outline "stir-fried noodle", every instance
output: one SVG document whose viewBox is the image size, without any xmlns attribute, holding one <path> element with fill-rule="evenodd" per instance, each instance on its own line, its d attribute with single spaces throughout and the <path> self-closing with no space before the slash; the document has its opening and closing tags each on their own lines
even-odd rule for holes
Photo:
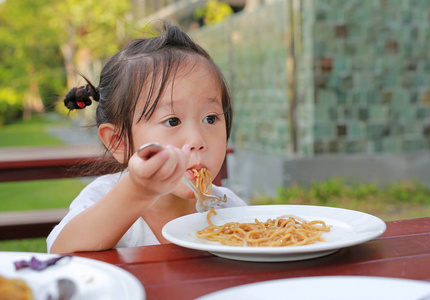
<svg viewBox="0 0 430 300">
<path fill-rule="evenodd" d="M 322 233 L 330 231 L 331 226 L 326 225 L 325 221 L 317 220 L 308 222 L 297 217 L 293 216 L 281 216 L 274 219 L 270 219 L 263 223 L 256 219 L 254 223 L 246 223 L 230 222 L 220 226 L 216 226 L 211 221 L 209 216 L 217 214 L 213 208 L 207 215 L 207 219 L 209 226 L 197 232 L 197 237 L 218 242 L 224 245 L 237 246 L 250 246 L 254 247 L 261 246 L 273 247 L 286 246 L 295 246 L 312 244 L 318 241 L 322 242 L 326 240 L 321 237 Z"/>
</svg>

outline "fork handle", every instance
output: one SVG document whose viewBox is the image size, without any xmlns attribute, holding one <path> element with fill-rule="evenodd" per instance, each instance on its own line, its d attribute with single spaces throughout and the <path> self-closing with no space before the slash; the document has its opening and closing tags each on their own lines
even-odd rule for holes
<svg viewBox="0 0 430 300">
<path fill-rule="evenodd" d="M 156 154 L 160 152 L 164 149 L 162 145 L 158 143 L 152 142 L 154 143 L 148 143 L 141 146 L 137 151 L 138 156 L 145 160 L 146 160 L 152 157 Z"/>
</svg>

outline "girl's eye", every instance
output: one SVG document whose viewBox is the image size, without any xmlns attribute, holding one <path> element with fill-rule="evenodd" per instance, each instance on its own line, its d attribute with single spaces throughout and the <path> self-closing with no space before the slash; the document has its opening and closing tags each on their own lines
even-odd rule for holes
<svg viewBox="0 0 430 300">
<path fill-rule="evenodd" d="M 170 118 L 163 122 L 163 124 L 168 125 L 166 126 L 170 126 L 172 127 L 177 126 L 181 124 L 181 122 L 178 117 L 174 117 Z"/>
<path fill-rule="evenodd" d="M 208 116 L 204 119 L 203 123 L 212 124 L 214 124 L 216 121 L 218 117 L 217 115 L 210 115 Z"/>
</svg>

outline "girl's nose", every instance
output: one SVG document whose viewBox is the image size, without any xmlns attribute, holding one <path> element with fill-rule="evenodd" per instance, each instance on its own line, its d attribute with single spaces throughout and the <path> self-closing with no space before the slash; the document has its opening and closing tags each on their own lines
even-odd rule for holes
<svg viewBox="0 0 430 300">
<path fill-rule="evenodd" d="M 199 146 L 195 145 L 197 146 L 192 146 L 190 147 L 190 151 L 197 150 L 202 150 L 206 148 L 202 145 Z"/>
<path fill-rule="evenodd" d="M 203 130 L 202 130 L 198 128 L 192 128 L 187 131 L 188 141 L 188 143 L 187 143 L 190 147 L 190 151 L 197 150 L 201 151 L 206 149 L 207 145 Z"/>
</svg>

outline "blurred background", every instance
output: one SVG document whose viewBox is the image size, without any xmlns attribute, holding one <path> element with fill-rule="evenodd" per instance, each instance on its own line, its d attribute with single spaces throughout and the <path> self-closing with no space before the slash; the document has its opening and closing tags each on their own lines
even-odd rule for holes
<svg viewBox="0 0 430 300">
<path fill-rule="evenodd" d="M 134 38 L 140 37 L 160 19 L 169 19 L 188 33 L 210 53 L 223 72 L 230 86 L 234 104 L 234 125 L 229 145 L 234 148 L 234 153 L 227 156 L 229 177 L 224 183 L 251 204 L 284 203 L 319 204 L 354 208 L 378 214 L 387 220 L 428 215 L 430 198 L 430 2 L 425 0 L 235 0 L 227 1 L 179 0 L 175 1 L 137 0 L 122 1 L 116 0 L 0 0 L 0 147 L 99 143 L 95 130 L 85 127 L 92 124 L 95 105 L 84 111 L 68 115 L 62 104 L 63 95 L 72 87 L 84 83 L 79 74 L 83 74 L 97 84 L 98 76 L 104 61 Z M 5 202 L 20 191 L 40 189 L 42 185 L 40 180 L 31 187 L 18 186 L 14 183 L 0 183 L 0 210 L 23 209 Z M 66 207 L 85 184 L 81 181 L 66 181 L 49 205 Z M 46 198 L 46 190 L 41 190 L 41 198 Z M 53 189 L 54 184 L 47 182 L 48 189 Z"/>
</svg>

